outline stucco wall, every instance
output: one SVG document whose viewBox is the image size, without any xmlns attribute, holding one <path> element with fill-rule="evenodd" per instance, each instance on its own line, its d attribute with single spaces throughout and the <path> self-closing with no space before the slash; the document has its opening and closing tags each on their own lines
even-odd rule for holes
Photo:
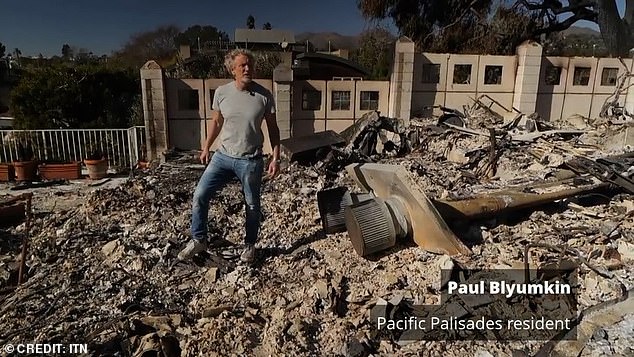
<svg viewBox="0 0 634 357">
<path fill-rule="evenodd" d="M 332 80 L 334 81 L 308 80 L 293 82 L 293 115 L 291 123 L 293 136 L 303 136 L 326 130 L 332 130 L 339 133 L 353 124 L 355 120 L 360 118 L 372 109 L 362 108 L 362 95 L 369 95 L 363 92 L 372 92 L 378 94 L 377 110 L 386 115 L 388 111 L 390 82 L 384 81 Z M 349 101 L 347 108 L 333 107 L 333 93 L 337 91 L 347 93 Z M 315 93 L 315 91 L 321 92 L 319 105 L 310 110 L 303 106 L 307 98 L 307 91 Z"/>
<path fill-rule="evenodd" d="M 182 149 L 200 149 L 205 140 L 211 125 L 212 109 L 213 91 L 222 85 L 232 81 L 229 79 L 173 79 L 169 78 L 165 80 L 165 86 L 167 110 L 168 115 L 170 146 Z M 191 110 L 179 108 L 179 91 L 184 90 L 196 90 L 198 99 L 198 109 Z M 265 139 L 264 149 L 267 153 L 271 151 L 267 127 L 264 121 L 262 125 Z M 269 90 L 272 90 L 273 85 L 271 80 L 265 79 L 255 79 L 256 82 Z M 220 140 L 216 140 L 212 146 L 212 150 L 217 149 Z"/>
<path fill-rule="evenodd" d="M 545 120 L 558 120 L 574 114 L 580 114 L 587 117 L 597 117 L 606 99 L 613 95 L 616 88 L 614 81 L 614 71 L 618 68 L 617 79 L 626 71 L 619 59 L 586 57 L 544 57 L 540 44 L 528 42 L 518 47 L 516 56 L 499 56 L 422 53 L 416 52 L 408 39 L 402 37 L 397 43 L 389 90 L 390 98 L 389 114 L 402 113 L 401 118 L 439 114 L 441 110 L 428 108 L 440 105 L 461 110 L 464 106 L 473 104 L 473 99 L 485 95 L 489 96 L 503 107 L 495 110 L 518 110 L 528 114 L 538 112 Z M 622 93 L 618 102 L 630 110 L 634 110 L 634 89 Z M 558 84 L 546 83 L 546 74 L 550 66 L 560 67 Z M 589 83 L 580 84 L 579 77 L 575 82 L 575 70 L 578 66 L 587 68 L 578 73 L 577 78 L 585 73 Z M 411 109 L 408 113 L 403 111 L 404 104 L 397 98 L 406 98 L 411 94 Z M 456 66 L 464 66 L 463 70 L 470 66 L 470 71 L 456 79 Z M 501 71 L 501 76 L 494 81 L 485 82 L 488 74 Z M 414 55 L 413 73 L 409 72 L 406 59 Z M 626 67 L 632 70 L 634 65 L 632 59 L 624 60 Z M 434 74 L 430 76 L 429 71 L 434 65 Z M 411 93 L 408 90 L 406 83 L 411 83 Z M 626 84 L 634 83 L 630 77 Z M 606 83 L 608 77 L 612 82 Z"/>
<path fill-rule="evenodd" d="M 577 113 L 587 117 L 597 117 L 606 99 L 613 95 L 617 82 L 626 70 L 620 60 L 611 58 L 553 57 L 543 56 L 540 44 L 528 42 L 518 47 L 516 56 L 459 55 L 453 54 L 418 53 L 410 39 L 402 38 L 397 41 L 392 72 L 389 81 L 334 80 L 330 81 L 317 80 L 287 81 L 284 100 L 276 100 L 276 104 L 285 106 L 287 131 L 290 112 L 290 135 L 298 137 L 326 130 L 342 131 L 368 112 L 368 108 L 362 109 L 363 95 L 367 107 L 370 97 L 382 114 L 405 119 L 415 116 L 441 114 L 439 110 L 431 110 L 426 108 L 440 105 L 460 110 L 473 104 L 473 99 L 486 95 L 501 105 L 491 108 L 497 110 L 519 110 L 527 114 L 538 112 L 545 120 L 558 120 Z M 211 112 L 212 91 L 229 79 L 165 79 L 157 64 L 149 62 L 142 70 L 144 105 L 147 126 L 154 134 L 147 142 L 154 141 L 157 148 L 174 147 L 185 149 L 199 149 L 209 131 Z M 198 107 L 187 110 L 179 109 L 179 90 L 197 90 Z M 349 107 L 333 107 L 333 91 L 349 92 Z M 634 110 L 634 88 L 620 95 L 619 102 L 629 110 Z M 313 99 L 314 108 L 303 108 L 305 91 L 320 91 L 319 96 Z M 257 79 L 258 83 L 273 91 L 273 81 Z M 264 122 L 265 151 L 270 152 L 268 131 Z M 623 61 L 630 71 L 634 70 L 633 59 Z M 624 87 L 634 82 L 630 77 Z M 551 67 L 560 68 L 555 73 Z"/>
<path fill-rule="evenodd" d="M 616 86 L 612 84 L 602 83 L 604 74 L 611 69 L 615 69 L 617 81 L 625 73 L 625 69 L 619 59 L 611 58 L 588 58 L 576 57 L 572 58 L 562 57 L 543 57 L 539 82 L 537 112 L 543 117 L 553 120 L 564 119 L 572 115 L 577 114 L 592 118 L 598 117 L 601 109 L 606 100 L 613 95 Z M 588 84 L 575 83 L 575 67 L 590 68 Z M 562 68 L 558 84 L 547 83 L 546 79 L 550 67 Z M 632 59 L 625 59 L 624 63 L 631 72 L 633 63 Z M 619 97 L 618 104 L 625 105 L 627 94 Z"/>
</svg>

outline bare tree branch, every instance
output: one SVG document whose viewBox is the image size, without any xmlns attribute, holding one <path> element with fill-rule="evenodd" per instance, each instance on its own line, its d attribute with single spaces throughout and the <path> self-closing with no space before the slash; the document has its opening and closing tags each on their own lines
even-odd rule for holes
<svg viewBox="0 0 634 357">
<path fill-rule="evenodd" d="M 444 31 L 456 25 L 461 22 L 464 17 L 470 12 L 474 11 L 473 6 L 480 0 L 472 0 L 470 4 L 468 6 L 459 17 L 449 24 L 437 30 L 432 31 L 423 38 L 422 43 L 426 42 L 430 36 L 435 35 Z"/>
<path fill-rule="evenodd" d="M 541 28 L 536 30 L 535 33 L 537 35 L 554 32 L 562 31 L 567 29 L 571 27 L 575 23 L 580 20 L 584 20 L 593 21 L 593 18 L 596 18 L 596 14 L 575 14 L 563 21 L 551 23 L 548 27 Z"/>
</svg>

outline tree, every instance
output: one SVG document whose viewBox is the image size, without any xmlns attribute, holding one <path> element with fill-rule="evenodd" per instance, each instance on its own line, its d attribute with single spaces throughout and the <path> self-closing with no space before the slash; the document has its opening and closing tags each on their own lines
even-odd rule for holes
<svg viewBox="0 0 634 357">
<path fill-rule="evenodd" d="M 263 23 L 263 28 L 261 29 L 266 30 L 270 30 L 272 29 L 272 25 L 268 22 L 267 21 L 264 25 Z"/>
<path fill-rule="evenodd" d="M 67 60 L 73 57 L 73 52 L 70 46 L 71 45 L 65 44 L 62 47 L 61 54 L 62 52 L 62 57 Z"/>
<path fill-rule="evenodd" d="M 138 77 L 138 70 L 120 70 L 92 63 L 76 65 L 65 62 L 41 67 L 32 67 L 24 72 L 18 84 L 11 92 L 11 112 L 15 115 L 15 128 L 30 129 L 53 128 L 118 128 L 130 126 L 131 111 L 140 91 L 140 81 Z"/>
<path fill-rule="evenodd" d="M 494 37 L 506 37 L 514 42 L 506 42 L 505 48 L 514 47 L 526 39 L 544 40 L 544 35 L 563 31 L 582 19 L 597 23 L 608 52 L 614 56 L 627 56 L 629 51 L 634 45 L 634 0 L 626 0 L 624 15 L 620 16 L 615 0 L 518 0 L 510 1 L 506 0 L 496 3 L 492 0 L 446 0 L 357 0 L 358 7 L 365 18 L 373 20 L 392 19 L 402 35 L 408 36 L 427 51 L 440 50 L 455 52 L 469 51 L 465 47 L 476 48 L 480 46 L 490 48 L 488 40 Z M 492 21 L 508 22 L 512 20 L 513 26 L 498 28 Z M 501 54 L 509 51 L 504 48 L 495 51 Z M 495 20 L 495 13 L 500 14 Z"/>
<path fill-rule="evenodd" d="M 247 19 L 247 28 L 250 29 L 254 29 L 255 27 L 255 18 L 251 15 L 249 15 Z"/>
<path fill-rule="evenodd" d="M 184 63 L 180 64 L 181 68 L 179 68 L 180 72 L 178 75 L 181 78 L 195 78 L 199 79 L 216 78 L 229 78 L 226 70 L 224 66 L 224 52 L 217 50 L 212 50 L 190 58 Z"/>
<path fill-rule="evenodd" d="M 185 31 L 178 34 L 175 40 L 177 45 L 188 45 L 194 48 L 197 48 L 199 44 L 204 47 L 208 44 L 215 42 L 224 42 L 229 41 L 229 35 L 213 26 L 207 25 L 205 26 L 196 25 L 188 27 Z"/>
<path fill-rule="evenodd" d="M 565 3 L 558 0 L 529 1 L 521 0 L 517 3 L 535 12 L 542 21 L 542 26 L 535 32 L 539 34 L 556 32 L 564 30 L 581 20 L 591 21 L 598 25 L 605 45 L 610 54 L 616 56 L 627 56 L 629 51 L 634 45 L 634 0 L 625 0 L 624 17 L 620 16 L 615 0 L 570 0 Z"/>
<path fill-rule="evenodd" d="M 117 51 L 114 55 L 115 59 L 126 65 L 137 69 L 149 60 L 156 60 L 160 65 L 165 66 L 172 64 L 175 60 L 175 55 L 177 51 L 175 39 L 180 32 L 179 28 L 173 25 L 159 26 L 157 29 L 132 35 L 131 37 L 121 50 Z"/>
<path fill-rule="evenodd" d="M 375 20 L 392 19 L 401 34 L 409 37 L 423 48 L 429 51 L 434 43 L 438 44 L 448 30 L 452 30 L 454 39 L 460 39 L 457 43 L 461 43 L 466 39 L 474 35 L 474 29 L 482 19 L 486 19 L 491 10 L 493 0 L 473 0 L 469 1 L 459 0 L 358 0 L 357 5 L 365 19 Z"/>
<path fill-rule="evenodd" d="M 377 27 L 362 32 L 359 43 L 361 45 L 351 53 L 351 60 L 356 62 L 368 71 L 371 80 L 388 80 L 395 41 L 396 39 L 385 29 Z"/>
<path fill-rule="evenodd" d="M 0 58 L 4 57 L 6 49 L 6 48 L 0 41 Z"/>
</svg>

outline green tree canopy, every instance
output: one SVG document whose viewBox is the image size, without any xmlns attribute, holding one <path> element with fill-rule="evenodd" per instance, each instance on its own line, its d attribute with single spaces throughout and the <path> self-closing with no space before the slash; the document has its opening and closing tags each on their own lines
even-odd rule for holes
<svg viewBox="0 0 634 357">
<path fill-rule="evenodd" d="M 251 15 L 250 14 L 247 18 L 247 28 L 250 29 L 254 29 L 255 27 L 255 18 Z"/>
<path fill-rule="evenodd" d="M 438 38 L 445 38 L 448 30 L 452 31 L 453 39 L 469 37 L 479 20 L 486 17 L 490 12 L 493 0 L 474 0 L 470 1 L 458 0 L 358 0 L 357 4 L 363 16 L 368 19 L 375 20 L 392 19 L 402 35 L 407 36 L 424 48 L 428 50 L 442 42 Z"/>
<path fill-rule="evenodd" d="M 355 61 L 370 73 L 370 79 L 375 80 L 385 80 L 389 79 L 390 66 L 391 66 L 395 40 L 397 40 L 387 30 L 380 28 L 375 28 L 364 31 L 361 35 L 358 48 L 351 52 L 351 60 Z"/>
<path fill-rule="evenodd" d="M 69 59 L 73 57 L 73 51 L 70 45 L 66 44 L 65 43 L 62 47 L 61 54 L 62 52 L 62 57 L 65 59 Z"/>
<path fill-rule="evenodd" d="M 223 41 L 229 41 L 229 35 L 213 26 L 207 25 L 205 26 L 195 25 L 188 28 L 176 36 L 175 41 L 177 45 L 188 45 L 195 48 L 199 45 L 198 40 L 202 46 L 203 45 L 210 42 Z"/>
<path fill-rule="evenodd" d="M 26 129 L 55 128 L 115 128 L 128 127 L 132 124 L 130 119 L 134 105 L 139 101 L 140 85 L 138 71 L 117 69 L 94 63 L 75 65 L 60 63 L 39 68 L 32 67 L 25 71 L 11 94 L 11 110 L 15 117 L 15 127 Z"/>
<path fill-rule="evenodd" d="M 619 13 L 616 0 L 516 0 L 508 1 L 474 0 L 357 0 L 358 7 L 365 18 L 372 20 L 392 20 L 401 34 L 410 37 L 424 50 L 438 52 L 471 52 L 478 49 L 496 54 L 507 54 L 523 41 L 529 39 L 546 41 L 550 34 L 564 30 L 581 20 L 595 22 L 599 27 L 607 51 L 613 56 L 627 56 L 629 50 L 634 47 L 634 0 L 625 0 L 625 10 L 622 17 Z"/>
<path fill-rule="evenodd" d="M 161 66 L 166 66 L 174 62 L 177 49 L 175 40 L 180 32 L 179 28 L 173 25 L 159 26 L 157 29 L 132 35 L 123 48 L 114 54 L 115 60 L 123 64 L 138 70 L 143 64 L 149 60 L 156 60 Z"/>
</svg>

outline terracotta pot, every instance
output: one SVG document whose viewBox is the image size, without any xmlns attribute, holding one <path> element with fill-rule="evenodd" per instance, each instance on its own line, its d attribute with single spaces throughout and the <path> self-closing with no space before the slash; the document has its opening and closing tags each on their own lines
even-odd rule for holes
<svg viewBox="0 0 634 357">
<path fill-rule="evenodd" d="M 138 169 L 144 170 L 149 168 L 150 166 L 149 162 L 145 161 L 138 161 L 137 165 Z"/>
<path fill-rule="evenodd" d="M 107 176 L 108 163 L 108 159 L 94 160 L 90 160 L 86 159 L 84 162 L 88 170 L 88 174 L 89 178 L 94 179 L 99 179 L 103 178 Z"/>
<path fill-rule="evenodd" d="M 49 164 L 39 164 L 39 173 L 41 178 L 47 180 L 52 180 L 61 179 L 68 180 L 79 179 L 81 176 L 81 166 L 80 162 L 70 162 L 72 163 Z"/>
<path fill-rule="evenodd" d="M 15 173 L 14 168 L 12 164 L 0 164 L 0 181 L 10 181 L 14 179 L 15 177 Z"/>
<path fill-rule="evenodd" d="M 37 173 L 38 165 L 37 161 L 17 161 L 13 163 L 16 179 L 18 181 L 34 181 L 37 177 Z"/>
</svg>

